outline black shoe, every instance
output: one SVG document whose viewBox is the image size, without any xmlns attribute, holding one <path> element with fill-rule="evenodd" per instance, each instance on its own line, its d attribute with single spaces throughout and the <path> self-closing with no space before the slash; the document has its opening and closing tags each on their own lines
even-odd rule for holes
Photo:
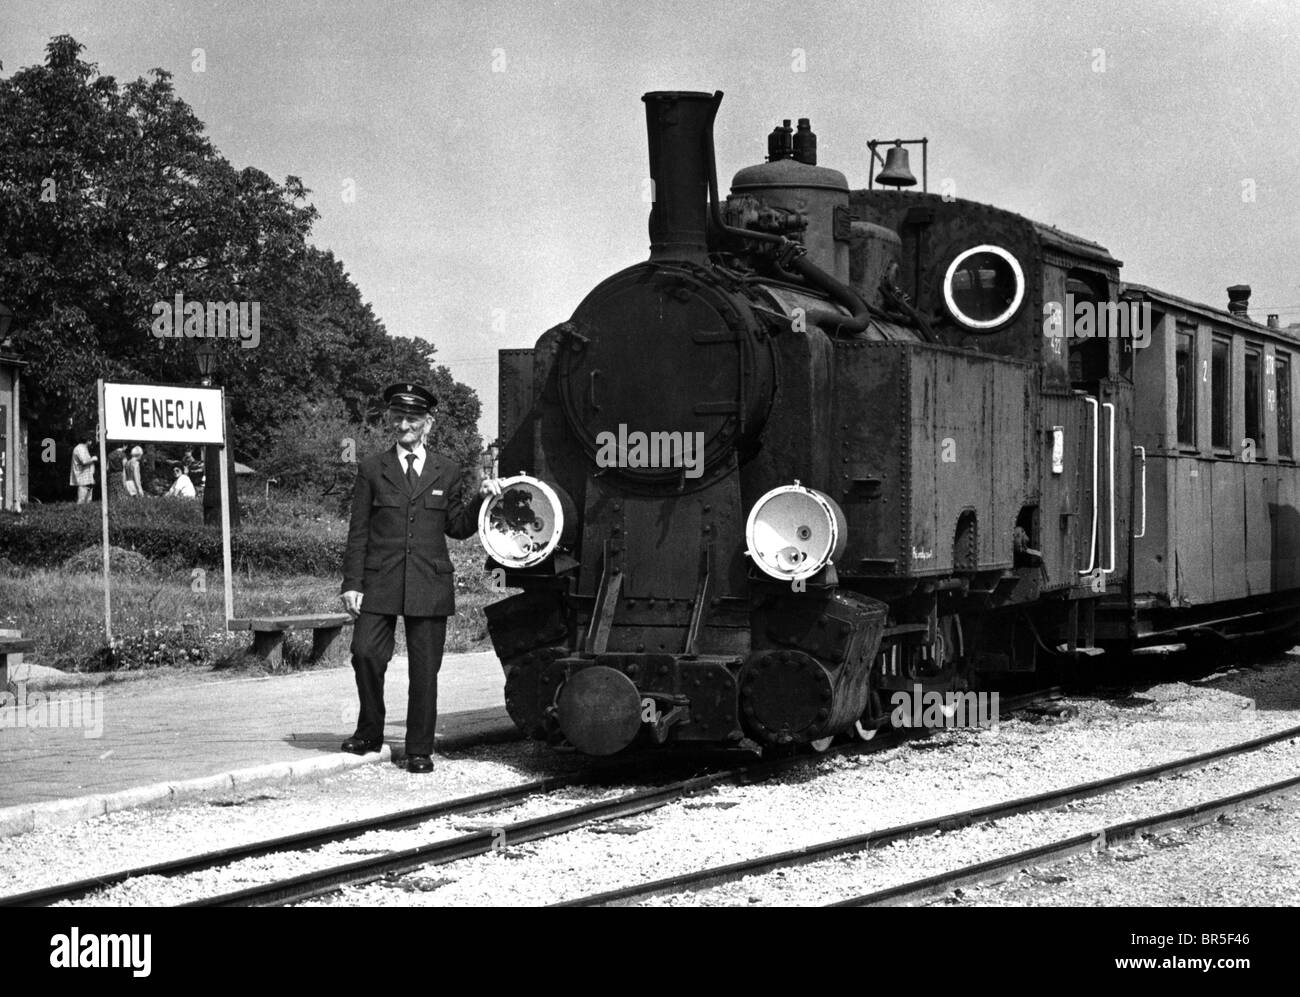
<svg viewBox="0 0 1300 997">
<path fill-rule="evenodd" d="M 432 772 L 433 766 L 430 755 L 419 755 L 413 754 L 407 756 L 407 760 L 406 769 L 408 773 L 417 774 L 423 774 Z"/>
<path fill-rule="evenodd" d="M 359 755 L 377 752 L 383 748 L 383 740 L 368 741 L 354 736 L 344 741 L 340 747 L 343 752 Z"/>
</svg>

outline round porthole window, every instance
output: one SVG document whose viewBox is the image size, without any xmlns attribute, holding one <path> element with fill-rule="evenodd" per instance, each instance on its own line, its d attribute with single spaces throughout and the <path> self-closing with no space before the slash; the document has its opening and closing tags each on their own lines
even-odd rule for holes
<svg viewBox="0 0 1300 997">
<path fill-rule="evenodd" d="M 999 246 L 987 244 L 974 247 L 959 254 L 948 266 L 943 285 L 943 293 L 948 310 L 958 322 L 972 330 L 992 330 L 1008 322 L 1015 314 L 1024 300 L 1025 280 L 1021 266 L 1013 255 Z"/>
</svg>

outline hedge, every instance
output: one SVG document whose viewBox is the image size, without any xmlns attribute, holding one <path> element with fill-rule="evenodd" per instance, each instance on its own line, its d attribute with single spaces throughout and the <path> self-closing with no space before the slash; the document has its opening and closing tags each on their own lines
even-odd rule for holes
<svg viewBox="0 0 1300 997">
<path fill-rule="evenodd" d="M 177 499 L 147 499 L 110 506 L 110 543 L 174 568 L 220 569 L 222 561 L 221 530 L 202 525 L 202 511 L 196 502 Z M 330 517 L 303 518 L 293 524 L 246 523 L 232 534 L 232 561 L 236 570 L 261 570 L 275 573 L 340 574 L 347 527 Z M 0 558 L 22 566 L 56 568 L 84 549 L 102 545 L 101 507 L 93 503 L 85 505 L 66 504 L 30 507 L 24 514 L 0 513 Z"/>
</svg>

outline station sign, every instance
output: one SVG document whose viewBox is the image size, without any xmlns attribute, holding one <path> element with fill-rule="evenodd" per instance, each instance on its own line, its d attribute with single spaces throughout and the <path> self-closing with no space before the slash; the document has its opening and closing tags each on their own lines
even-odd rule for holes
<svg viewBox="0 0 1300 997">
<path fill-rule="evenodd" d="M 223 444 L 222 393 L 221 389 L 160 385 L 107 383 L 103 385 L 105 434 L 107 439 L 146 442 L 170 442 L 192 444 Z"/>
</svg>

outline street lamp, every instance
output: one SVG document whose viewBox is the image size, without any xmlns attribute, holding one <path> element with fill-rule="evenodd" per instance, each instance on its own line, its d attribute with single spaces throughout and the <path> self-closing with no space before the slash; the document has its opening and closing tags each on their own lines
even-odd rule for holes
<svg viewBox="0 0 1300 997">
<path fill-rule="evenodd" d="M 201 378 L 201 383 L 207 387 L 212 385 L 216 364 L 217 351 L 214 344 L 205 340 L 197 349 L 196 356 Z"/>
<path fill-rule="evenodd" d="M 212 445 L 204 445 L 204 473 L 203 504 L 205 525 L 220 525 L 220 469 L 218 448 Z M 218 350 L 211 341 L 204 340 L 195 351 L 203 387 L 211 387 L 216 370 Z M 233 453 L 229 433 L 229 423 L 225 418 L 223 405 L 224 435 L 226 448 L 231 457 L 227 501 L 229 507 L 231 528 L 237 528 L 240 524 L 240 512 L 233 463 Z"/>
<path fill-rule="evenodd" d="M 496 441 L 487 445 L 484 450 L 480 455 L 480 465 L 485 477 L 491 478 L 497 476 L 497 464 L 500 448 L 498 443 Z"/>
</svg>

